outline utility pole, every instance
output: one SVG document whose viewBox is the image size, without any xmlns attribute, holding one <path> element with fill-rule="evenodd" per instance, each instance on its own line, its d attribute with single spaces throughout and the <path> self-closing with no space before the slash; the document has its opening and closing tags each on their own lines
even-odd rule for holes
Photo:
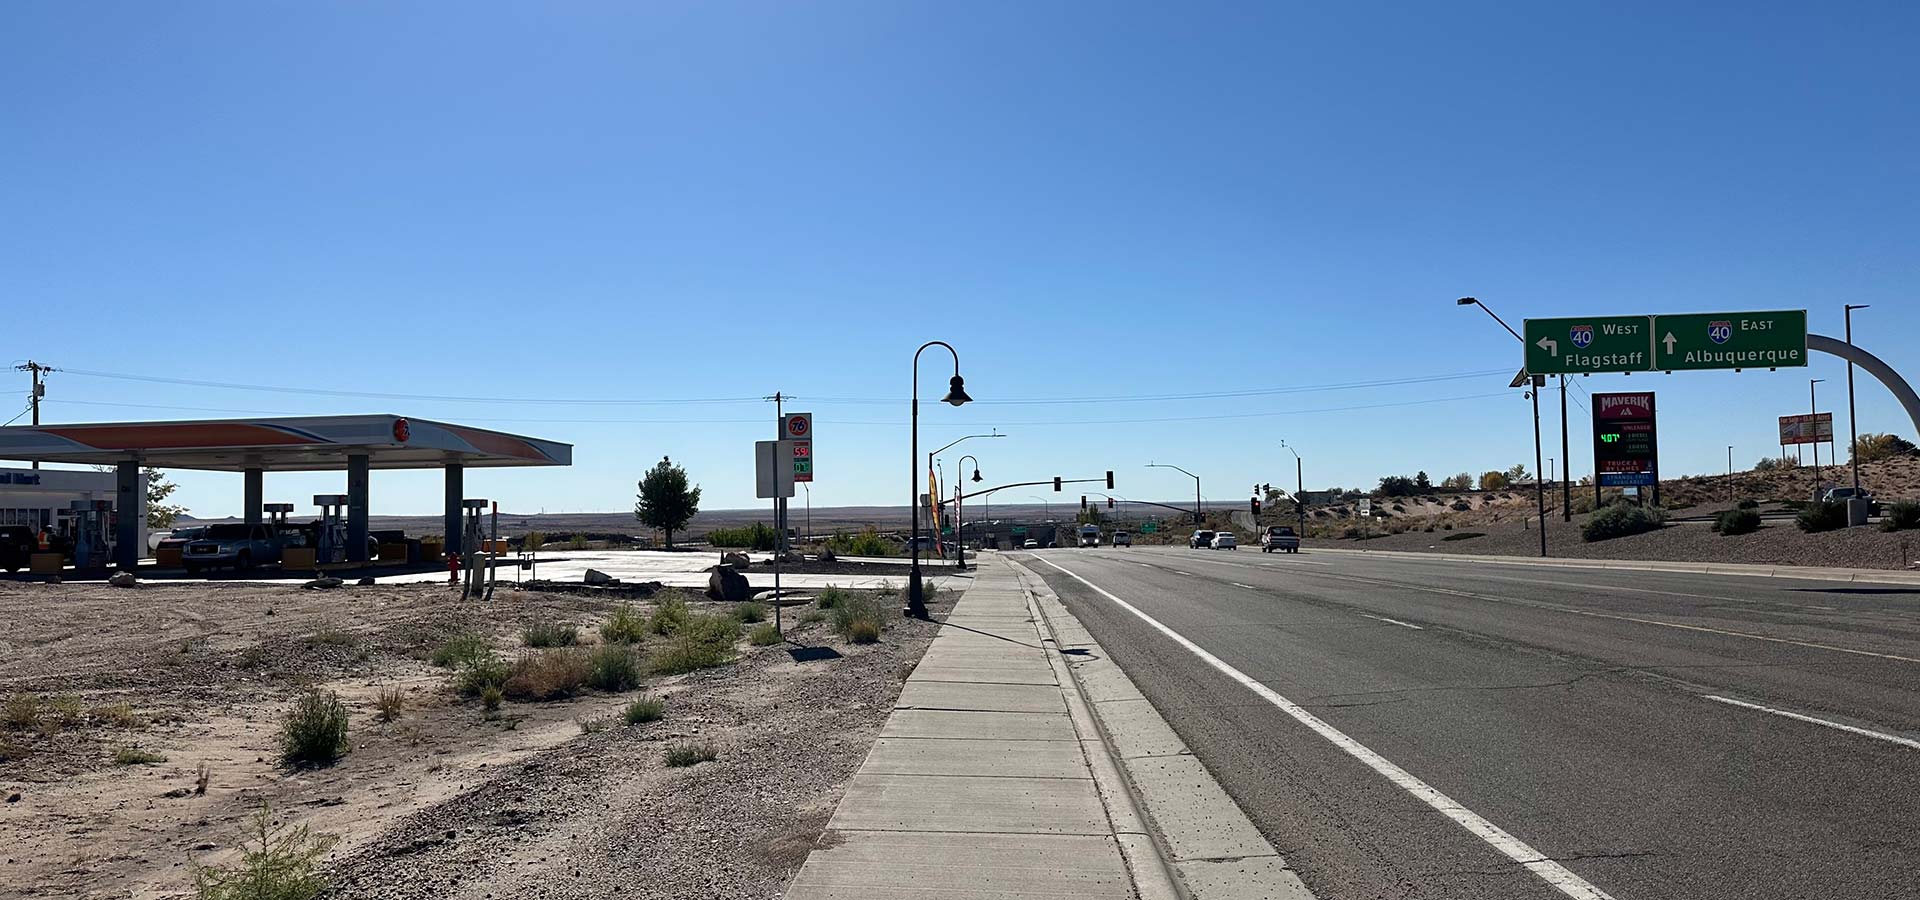
<svg viewBox="0 0 1920 900">
<path fill-rule="evenodd" d="M 1854 365 L 1850 357 L 1848 364 L 1847 374 L 1850 438 L 1850 455 L 1853 485 L 1855 496 L 1859 496 L 1860 488 L 1860 472 L 1858 456 L 1858 445 L 1857 416 L 1855 408 L 1854 381 Z M 1846 304 L 1844 308 L 1845 316 L 1845 336 L 1847 344 L 1852 346 L 1851 331 L 1851 312 L 1856 309 L 1868 308 L 1868 304 Z"/>
<path fill-rule="evenodd" d="M 1728 459 L 1728 477 L 1727 481 L 1728 489 L 1728 497 L 1729 503 L 1733 503 L 1735 499 L 1734 478 L 1733 445 L 1727 445 Z"/>
<path fill-rule="evenodd" d="M 29 359 L 26 363 L 15 366 L 15 370 L 30 371 L 32 386 L 30 397 L 31 415 L 31 424 L 36 427 L 41 424 L 40 407 L 45 391 L 43 379 L 45 373 L 57 371 L 52 367 L 41 364 Z M 40 462 L 36 460 L 31 463 L 32 470 L 40 469 Z"/>
</svg>

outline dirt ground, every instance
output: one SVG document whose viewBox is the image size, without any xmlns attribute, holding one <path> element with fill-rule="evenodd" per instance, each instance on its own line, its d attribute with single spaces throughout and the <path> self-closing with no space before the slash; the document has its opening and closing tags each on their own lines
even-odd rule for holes
<svg viewBox="0 0 1920 900">
<path fill-rule="evenodd" d="M 0 583 L 0 709 L 0 858 L 6 861 L 0 897 L 161 898 L 191 896 L 191 863 L 231 863 L 237 825 L 267 802 L 281 819 L 340 839 L 327 858 L 337 897 L 777 897 L 820 831 L 934 630 L 929 624 L 890 617 L 880 644 L 849 645 L 819 620 L 795 626 L 805 608 L 785 610 L 790 644 L 753 648 L 741 635 L 734 663 L 672 677 L 651 677 L 636 691 L 506 705 L 494 716 L 453 690 L 448 672 L 427 662 L 431 649 L 459 631 L 481 631 L 512 659 L 522 625 L 545 619 L 578 623 L 588 643 L 617 602 L 580 595 L 501 591 L 492 603 L 462 603 L 442 585 L 348 587 L 332 591 L 234 583 L 111 587 Z M 350 752 L 330 768 L 298 769 L 280 763 L 278 726 L 292 700 L 309 685 L 336 691 L 350 710 Z M 719 758 L 690 768 L 667 768 L 662 750 L 682 740 L 711 744 Z M 661 721 L 627 727 L 617 714 L 642 692 L 666 699 Z M 374 697 L 392 687 L 403 691 L 406 706 L 396 722 L 378 722 Z M 159 755 L 159 762 L 115 764 L 128 747 Z M 695 612 L 720 606 L 695 599 Z"/>
</svg>

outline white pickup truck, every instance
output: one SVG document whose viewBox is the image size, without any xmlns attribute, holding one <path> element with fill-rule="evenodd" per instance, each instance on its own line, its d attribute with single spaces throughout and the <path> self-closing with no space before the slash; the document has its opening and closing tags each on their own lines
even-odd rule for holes
<svg viewBox="0 0 1920 900">
<path fill-rule="evenodd" d="M 1262 552 L 1273 552 L 1277 550 L 1297 554 L 1300 544 L 1299 538 L 1290 526 L 1269 526 L 1262 533 L 1260 540 Z"/>
</svg>

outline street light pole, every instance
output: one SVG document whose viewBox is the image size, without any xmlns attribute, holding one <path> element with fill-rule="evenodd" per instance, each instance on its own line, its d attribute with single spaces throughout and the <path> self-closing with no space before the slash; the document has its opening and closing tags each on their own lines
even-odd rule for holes
<svg viewBox="0 0 1920 900">
<path fill-rule="evenodd" d="M 1301 495 L 1303 491 L 1303 462 L 1297 451 L 1293 448 L 1283 439 L 1280 445 L 1296 456 L 1296 484 L 1295 501 L 1298 518 L 1298 537 L 1303 539 L 1306 537 L 1304 525 L 1304 501 Z"/>
<path fill-rule="evenodd" d="M 954 358 L 954 374 L 950 380 L 950 389 L 943 401 L 957 407 L 971 400 L 964 388 L 964 382 L 960 373 L 957 353 L 952 346 L 942 341 L 930 341 L 919 347 L 913 357 L 912 374 L 913 381 L 910 420 L 910 504 L 912 512 L 911 551 L 911 566 L 908 590 L 908 603 L 903 612 L 907 616 L 924 619 L 928 618 L 920 559 L 919 473 L 918 432 L 918 359 L 925 349 L 936 345 L 947 349 Z"/>
<path fill-rule="evenodd" d="M 1728 459 L 1728 481 L 1729 503 L 1735 502 L 1733 451 L 1733 445 L 1727 445 Z"/>
<path fill-rule="evenodd" d="M 1203 506 L 1201 498 L 1201 486 L 1200 477 L 1178 466 L 1167 464 L 1148 463 L 1148 467 L 1158 467 L 1173 468 L 1193 478 L 1196 485 L 1195 525 L 1202 524 L 1204 520 Z"/>
<path fill-rule="evenodd" d="M 1028 495 L 1032 499 L 1040 500 L 1043 504 L 1043 513 L 1046 522 L 1050 524 L 1052 521 L 1050 510 L 1050 501 L 1046 498 L 1036 495 Z"/>
<path fill-rule="evenodd" d="M 957 464 L 955 498 L 956 571 L 965 571 L 965 560 L 963 498 L 964 494 L 962 487 L 964 468 L 964 461 L 973 458 L 975 467 L 971 481 L 977 482 L 981 480 L 977 458 L 970 454 L 961 457 Z"/>
<path fill-rule="evenodd" d="M 1529 375 L 1530 388 L 1527 392 L 1532 402 L 1536 451 L 1535 475 L 1537 499 L 1539 508 L 1541 557 L 1547 556 L 1547 550 L 1544 519 L 1545 513 L 1542 461 L 1543 454 L 1539 424 L 1539 403 L 1538 392 L 1545 382 L 1544 375 Z M 1473 297 L 1462 297 L 1455 302 L 1459 306 L 1478 306 L 1498 323 L 1511 335 L 1524 344 L 1524 338 L 1482 302 Z M 1563 457 L 1568 445 L 1568 423 L 1564 398 L 1564 377 L 1563 380 L 1562 423 Z M 1569 486 L 1565 505 L 1569 522 L 1571 506 Z M 1598 482 L 1596 477 L 1596 491 Z"/>
<path fill-rule="evenodd" d="M 1850 458 L 1855 496 L 1860 496 L 1860 472 L 1858 456 L 1858 444 L 1857 417 L 1855 407 L 1854 380 L 1854 365 L 1850 357 L 1848 362 L 1847 375 L 1850 437 Z M 1852 343 L 1851 336 L 1851 312 L 1856 309 L 1869 308 L 1869 304 L 1846 304 L 1844 308 L 1845 316 L 1845 338 L 1851 348 Z"/>
<path fill-rule="evenodd" d="M 1818 502 L 1823 476 L 1818 457 L 1818 440 L 1816 385 L 1825 379 L 1811 379 L 1809 388 L 1811 423 L 1813 430 L 1812 452 L 1815 476 L 1813 495 L 1810 499 Z"/>
</svg>

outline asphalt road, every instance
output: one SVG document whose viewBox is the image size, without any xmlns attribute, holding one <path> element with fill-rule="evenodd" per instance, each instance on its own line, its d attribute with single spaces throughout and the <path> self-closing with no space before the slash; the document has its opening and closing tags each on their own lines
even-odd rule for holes
<svg viewBox="0 0 1920 900">
<path fill-rule="evenodd" d="M 1762 578 L 1503 566 L 1453 559 L 1413 560 L 1306 551 L 1296 555 L 1141 547 L 1011 554 L 1042 575 L 1323 900 L 1363 898 L 1891 898 L 1920 894 L 1920 588 Z"/>
</svg>

